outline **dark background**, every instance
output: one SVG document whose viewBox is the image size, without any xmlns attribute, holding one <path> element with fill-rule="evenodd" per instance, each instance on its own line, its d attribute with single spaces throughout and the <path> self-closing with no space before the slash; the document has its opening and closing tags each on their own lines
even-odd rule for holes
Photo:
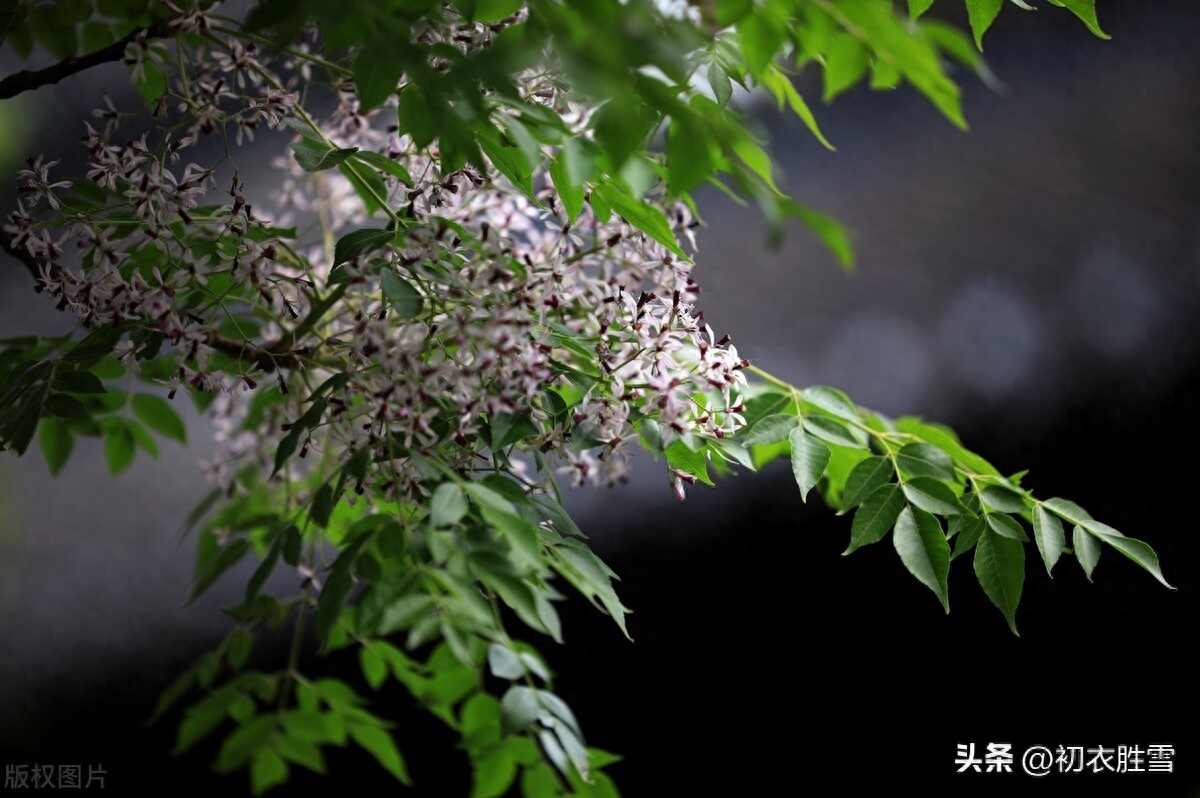
<svg viewBox="0 0 1200 798">
<path fill-rule="evenodd" d="M 985 43 L 1003 96 L 963 76 L 969 135 L 954 130 L 913 94 L 854 92 L 817 113 L 840 152 L 826 155 L 800 128 L 760 108 L 760 123 L 800 197 L 839 216 L 858 231 L 859 272 L 843 276 L 803 230 L 793 231 L 781 252 L 750 256 L 764 236 L 754 213 L 709 196 L 698 271 L 707 318 L 758 364 L 798 384 L 833 383 L 887 413 L 915 412 L 952 423 L 966 442 L 1006 472 L 1031 469 L 1025 482 L 1040 496 L 1069 496 L 1103 521 L 1156 547 L 1173 592 L 1107 548 L 1090 585 L 1072 558 L 1063 557 L 1051 581 L 1031 548 L 1016 638 L 977 586 L 969 562 L 955 561 L 950 576 L 951 615 L 905 571 L 887 542 L 842 557 L 850 526 L 817 503 L 801 504 L 785 463 L 674 502 L 652 463 L 639 465 L 640 489 L 575 496 L 584 529 L 619 575 L 634 643 L 626 642 L 610 620 L 575 598 L 563 609 L 566 647 L 539 640 L 592 744 L 626 756 L 609 770 L 626 795 L 831 793 L 911 787 L 939 795 L 1039 793 L 1200 796 L 1195 657 L 1200 585 L 1195 515 L 1197 429 L 1200 179 L 1199 10 L 1194 2 L 1102 2 L 1101 19 L 1115 40 L 1101 43 L 1059 8 L 1030 14 L 1008 7 Z M 73 489 L 119 497 L 121 488 L 81 464 L 51 483 L 31 461 L 0 463 L 4 499 L 20 522 L 0 538 L 9 589 L 0 592 L 3 762 L 104 764 L 109 791 L 127 795 L 136 786 L 182 794 L 246 792 L 245 775 L 219 779 L 208 772 L 213 745 L 176 760 L 169 756 L 177 715 L 151 728 L 141 726 L 160 690 L 222 631 L 215 603 L 178 611 L 191 550 L 160 547 L 154 560 L 119 535 L 121 521 L 36 508 L 65 502 Z M 955 775 L 956 743 L 1051 746 L 1175 745 L 1176 774 Z M 466 795 L 469 778 L 449 733 L 409 709 L 403 692 L 388 689 L 378 709 L 400 722 L 399 738 L 422 795 Z M 331 755 L 328 781 L 295 772 L 285 795 L 325 789 L 392 789 L 365 754 Z M 154 495 L 173 491 L 165 482 L 128 509 L 168 539 L 187 508 L 148 509 Z M 32 304 L 16 268 L 1 283 L 5 310 Z M 178 465 L 175 478 L 200 496 L 195 470 Z M 356 662 L 333 659 L 327 668 L 357 681 Z M 268 664 L 284 657 L 267 644 L 256 652 Z M 49 515 L 55 523 L 38 531 L 23 522 Z M 3 334 L 20 328 L 10 313 Z"/>
</svg>

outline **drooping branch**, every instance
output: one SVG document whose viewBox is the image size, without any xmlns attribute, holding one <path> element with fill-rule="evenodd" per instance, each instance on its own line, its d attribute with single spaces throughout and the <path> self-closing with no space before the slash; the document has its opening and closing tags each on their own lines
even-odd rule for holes
<svg viewBox="0 0 1200 798">
<path fill-rule="evenodd" d="M 72 75 L 101 64 L 121 60 L 128 45 L 144 35 L 145 39 L 170 38 L 181 32 L 176 17 L 170 17 L 158 21 L 148 26 L 137 28 L 121 39 L 107 46 L 86 54 L 67 58 L 41 70 L 23 70 L 12 74 L 0 80 L 0 99 L 7 99 L 44 86 L 54 84 Z"/>
<path fill-rule="evenodd" d="M 0 247 L 6 253 L 23 265 L 30 274 L 37 286 L 41 286 L 41 265 L 29 252 L 22 248 L 13 247 L 10 238 L 6 235 L 0 235 Z"/>
</svg>

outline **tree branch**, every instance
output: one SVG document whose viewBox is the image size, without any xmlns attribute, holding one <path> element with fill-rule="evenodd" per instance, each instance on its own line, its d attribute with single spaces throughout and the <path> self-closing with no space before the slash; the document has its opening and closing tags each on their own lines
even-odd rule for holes
<svg viewBox="0 0 1200 798">
<path fill-rule="evenodd" d="M 0 81 L 0 100 L 10 98 L 25 92 L 56 83 L 70 76 L 103 63 L 117 61 L 123 58 L 127 46 L 144 33 L 146 39 L 169 38 L 178 34 L 177 18 L 171 17 L 156 22 L 149 26 L 137 28 L 123 38 L 105 47 L 77 57 L 70 57 L 43 69 L 34 71 L 24 70 L 11 74 Z"/>
<path fill-rule="evenodd" d="M 27 251 L 13 246 L 7 234 L 0 234 L 0 247 L 6 253 L 23 265 L 30 274 L 39 290 L 41 286 L 41 264 Z"/>
</svg>

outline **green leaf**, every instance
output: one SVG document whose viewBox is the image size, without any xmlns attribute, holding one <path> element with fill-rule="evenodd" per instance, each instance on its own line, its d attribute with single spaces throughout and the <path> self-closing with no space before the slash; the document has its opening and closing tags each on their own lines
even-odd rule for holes
<svg viewBox="0 0 1200 798">
<path fill-rule="evenodd" d="M 815 436 L 829 443 L 853 448 L 866 449 L 867 445 L 861 438 L 858 431 L 845 425 L 841 422 L 825 416 L 811 414 L 803 417 L 802 422 L 804 428 Z"/>
<path fill-rule="evenodd" d="M 46 399 L 43 410 L 46 414 L 60 418 L 72 418 L 87 415 L 87 408 L 80 400 L 71 395 L 60 393 L 53 393 Z"/>
<path fill-rule="evenodd" d="M 1102 39 L 1112 38 L 1100 28 L 1095 11 L 1095 0 L 1049 0 L 1052 4 L 1069 9 L 1074 14 L 1086 24 L 1093 34 Z"/>
<path fill-rule="evenodd" d="M 695 477 L 705 484 L 710 486 L 714 484 L 708 474 L 707 468 L 708 464 L 706 453 L 693 451 L 681 440 L 676 440 L 664 450 L 664 454 L 669 464 L 677 470 Z"/>
<path fill-rule="evenodd" d="M 369 46 L 361 50 L 355 59 L 353 67 L 355 87 L 360 103 L 360 112 L 364 113 L 379 106 L 392 94 L 396 92 L 403 70 L 403 62 L 396 56 L 397 50 L 392 42 L 389 46 Z"/>
<path fill-rule="evenodd" d="M 845 393 L 837 389 L 826 386 L 811 386 L 801 391 L 801 396 L 804 401 L 819 408 L 829 414 L 844 420 L 856 423 L 862 420 L 857 406 Z"/>
<path fill-rule="evenodd" d="M 511 515 L 515 515 L 517 511 L 512 502 L 494 489 L 479 483 L 469 482 L 461 486 L 472 501 L 481 508 L 486 508 Z"/>
<path fill-rule="evenodd" d="M 895 484 L 890 484 L 878 488 L 866 498 L 856 512 L 852 524 L 850 545 L 842 554 L 847 555 L 860 547 L 874 543 L 882 539 L 893 526 L 905 506 L 905 498 L 900 486 Z"/>
<path fill-rule="evenodd" d="M 397 111 L 400 131 L 408 133 L 411 137 L 415 146 L 424 149 L 438 136 L 439 128 L 435 116 L 420 84 L 415 82 L 409 84 L 401 91 Z"/>
<path fill-rule="evenodd" d="M 388 668 L 383 658 L 370 644 L 362 646 L 359 651 L 360 668 L 368 685 L 374 689 L 378 689 L 386 679 Z"/>
<path fill-rule="evenodd" d="M 907 507 L 898 516 L 893 535 L 893 543 L 903 563 L 913 576 L 932 590 L 941 602 L 945 611 L 949 612 L 947 585 L 950 556 L 949 544 L 936 517 L 920 509 Z"/>
<path fill-rule="evenodd" d="M 1024 547 L 1020 542 L 997 534 L 990 528 L 984 528 L 975 549 L 974 568 L 978 580 L 985 593 L 1005 617 L 1013 633 L 1018 634 L 1015 622 L 1015 613 L 1020 600 L 1024 578 Z"/>
<path fill-rule="evenodd" d="M 134 395 L 131 403 L 133 411 L 136 417 L 153 430 L 163 436 L 177 441 L 183 444 L 187 444 L 186 427 L 182 419 L 168 401 L 162 398 L 151 394 L 140 393 Z"/>
<path fill-rule="evenodd" d="M 810 107 L 795 87 L 788 76 L 775 68 L 767 73 L 766 80 L 768 86 L 772 89 L 781 108 L 786 103 L 816 139 L 826 148 L 831 151 L 836 150 L 822 132 Z M 725 84 L 728 85 L 728 77 Z"/>
<path fill-rule="evenodd" d="M 231 668 L 236 671 L 241 670 L 247 662 L 253 647 L 253 635 L 246 627 L 238 627 L 231 635 L 226 644 L 226 657 Z"/>
<path fill-rule="evenodd" d="M 504 143 L 501 132 L 489 123 L 477 131 L 477 140 L 486 157 L 498 171 L 537 205 L 541 204 L 533 190 L 532 177 L 534 167 L 520 147 Z"/>
<path fill-rule="evenodd" d="M 407 786 L 412 784 L 405 762 L 389 733 L 385 730 L 376 726 L 355 723 L 350 725 L 348 729 L 351 738 L 361 747 L 367 751 L 390 773 L 399 781 Z"/>
<path fill-rule="evenodd" d="M 452 482 L 446 482 L 439 485 L 434 491 L 431 498 L 430 513 L 431 523 L 436 527 L 443 527 L 455 525 L 468 511 L 466 496 L 458 485 Z"/>
<path fill-rule="evenodd" d="M 525 5 L 525 0 L 475 0 L 475 9 L 473 17 L 474 21 L 486 24 L 499 22 L 513 15 Z"/>
<path fill-rule="evenodd" d="M 216 550 L 211 557 L 198 559 L 193 580 L 193 589 L 187 602 L 193 601 L 207 590 L 223 573 L 236 564 L 251 550 L 250 542 L 243 538 L 237 538 Z"/>
<path fill-rule="evenodd" d="M 333 267 L 336 267 L 352 259 L 387 246 L 395 239 L 395 231 L 388 229 L 367 228 L 355 231 L 344 235 L 336 242 Z"/>
<path fill-rule="evenodd" d="M 407 169 L 400 163 L 379 153 L 367 150 L 360 150 L 352 154 L 351 159 L 357 161 L 394 177 L 406 185 L 411 186 L 414 181 Z"/>
<path fill-rule="evenodd" d="M 107 326 L 94 331 L 71 347 L 62 357 L 62 361 L 75 364 L 80 368 L 87 368 L 112 352 L 121 336 L 120 330 Z"/>
<path fill-rule="evenodd" d="M 710 177 L 713 169 L 708 130 L 687 116 L 680 116 L 672 120 L 669 126 L 666 150 L 667 154 L 667 182 L 671 192 L 677 195 L 690 191 Z"/>
<path fill-rule="evenodd" d="M 1073 549 L 1076 557 L 1090 582 L 1092 578 L 1092 573 L 1098 561 L 1101 551 L 1099 541 L 1095 536 L 1091 535 L 1080 525 L 1076 525 L 1073 530 Z"/>
<path fill-rule="evenodd" d="M 380 271 L 380 279 L 381 289 L 398 316 L 402 320 L 410 320 L 418 317 L 421 313 L 424 301 L 423 296 L 407 281 L 402 278 L 390 267 L 384 266 Z"/>
<path fill-rule="evenodd" d="M 593 552 L 581 542 L 571 539 L 565 539 L 550 549 L 555 558 L 551 565 L 583 595 L 610 615 L 618 625 L 625 636 L 629 638 L 624 616 L 629 612 L 621 603 L 612 586 L 612 581 L 617 579 L 615 573 Z"/>
<path fill-rule="evenodd" d="M 246 601 L 251 601 L 258 595 L 274 568 L 279 558 L 281 550 L 289 532 L 296 529 L 291 525 L 288 529 L 277 532 L 264 558 L 253 574 L 247 585 L 244 597 Z"/>
<path fill-rule="evenodd" d="M 134 84 L 134 88 L 146 103 L 153 103 L 165 94 L 167 87 L 166 77 L 161 69 L 148 59 L 144 64 L 144 79 L 138 81 Z"/>
<path fill-rule="evenodd" d="M 961 513 L 964 509 L 957 497 L 945 483 L 929 477 L 915 477 L 903 483 L 903 492 L 909 502 L 922 509 L 935 514 L 947 516 Z"/>
<path fill-rule="evenodd" d="M 1046 510 L 1040 503 L 1034 506 L 1032 518 L 1035 542 L 1044 561 L 1048 576 L 1063 552 L 1065 547 L 1065 536 L 1063 527 L 1058 518 Z"/>
<path fill-rule="evenodd" d="M 280 736 L 275 739 L 273 744 L 277 752 L 287 760 L 322 775 L 326 774 L 326 767 L 324 757 L 320 749 L 311 741 L 299 739 L 291 736 Z"/>
<path fill-rule="evenodd" d="M 981 517 L 972 517 L 964 515 L 956 516 L 951 520 L 950 525 L 961 524 L 961 528 L 955 534 L 953 551 L 951 555 L 951 561 L 975 547 L 983 531 L 988 528 L 987 520 Z"/>
<path fill-rule="evenodd" d="M 433 609 L 433 600 L 429 595 L 406 595 L 389 604 L 382 614 L 376 632 L 381 635 L 391 634 L 408 628 L 427 615 L 429 611 Z"/>
<path fill-rule="evenodd" d="M 985 488 L 980 492 L 980 498 L 984 505 L 993 510 L 1005 513 L 1019 514 L 1024 512 L 1028 509 L 1024 493 L 999 486 L 993 485 Z"/>
<path fill-rule="evenodd" d="M 661 211 L 640 199 L 633 198 L 611 183 L 602 183 L 593 190 L 601 199 L 630 224 L 647 235 L 684 260 L 690 260 L 684 251 L 679 247 L 670 224 Z"/>
<path fill-rule="evenodd" d="M 1004 0 L 966 0 L 969 22 L 977 47 L 982 50 L 982 39 L 984 34 L 994 21 L 999 13 Z"/>
<path fill-rule="evenodd" d="M 862 79 L 867 72 L 868 64 L 868 53 L 866 48 L 856 36 L 850 33 L 843 32 L 834 36 L 825 55 L 824 88 L 823 99 L 827 104 Z"/>
<path fill-rule="evenodd" d="M 326 170 L 340 165 L 348 158 L 358 152 L 358 148 L 354 147 L 344 148 L 336 148 L 314 139 L 303 136 L 290 145 L 297 161 L 304 170 L 310 172 Z"/>
<path fill-rule="evenodd" d="M 716 0 L 716 23 L 722 27 L 727 27 L 740 21 L 745 17 L 753 12 L 754 0 Z"/>
<path fill-rule="evenodd" d="M 110 475 L 118 475 L 128 468 L 133 461 L 135 450 L 133 437 L 127 425 L 121 424 L 115 426 L 105 435 L 104 452 Z"/>
<path fill-rule="evenodd" d="M 550 165 L 549 173 L 555 189 L 563 205 L 568 221 L 572 222 L 578 217 L 582 210 L 584 202 L 584 190 L 582 184 L 572 181 L 566 162 L 566 151 L 564 148 Z"/>
<path fill-rule="evenodd" d="M 793 415 L 780 414 L 767 415 L 761 418 L 755 423 L 751 423 L 742 435 L 740 442 L 747 447 L 756 445 L 777 443 L 788 440 L 790 433 L 799 425 L 799 420 Z"/>
<path fill-rule="evenodd" d="M 708 64 L 706 76 L 718 104 L 723 107 L 727 105 L 732 97 L 732 82 L 729 76 L 716 59 Z"/>
<path fill-rule="evenodd" d="M 774 17 L 763 10 L 758 10 L 742 18 L 736 27 L 742 50 L 751 74 L 760 79 L 785 40 L 785 29 Z"/>
<path fill-rule="evenodd" d="M 102 394 L 107 391 L 97 376 L 90 372 L 84 371 L 65 372 L 61 371 L 56 373 L 51 387 L 55 390 L 71 393 Z"/>
<path fill-rule="evenodd" d="M 498 798 L 507 794 L 517 774 L 517 764 L 510 746 L 499 746 L 474 763 L 472 790 L 469 798 Z"/>
<path fill-rule="evenodd" d="M 513 685 L 508 688 L 501 700 L 501 715 L 502 731 L 504 735 L 516 734 L 530 727 L 537 719 L 541 709 L 536 690 L 532 688 L 519 685 Z"/>
<path fill-rule="evenodd" d="M 333 490 L 329 483 L 325 483 L 314 493 L 309 511 L 309 518 L 315 525 L 323 529 L 328 525 L 330 514 L 333 508 L 334 499 Z"/>
<path fill-rule="evenodd" d="M 531 570 L 536 568 L 541 560 L 541 548 L 537 528 L 520 516 L 486 507 L 481 507 L 481 513 L 488 524 L 505 538 L 512 546 L 515 563 Z"/>
<path fill-rule="evenodd" d="M 910 17 L 916 19 L 926 13 L 933 3 L 933 0 L 908 0 L 908 6 Z"/>
<path fill-rule="evenodd" d="M 171 753 L 178 755 L 188 750 L 213 732 L 226 717 L 229 705 L 240 694 L 230 689 L 221 689 L 206 696 L 188 710 L 178 728 L 176 744 Z"/>
<path fill-rule="evenodd" d="M 52 475 L 57 475 L 68 460 L 73 449 L 73 439 L 69 428 L 65 422 L 56 418 L 43 418 L 40 423 L 38 432 L 39 446 Z"/>
<path fill-rule="evenodd" d="M 903 447 L 897 454 L 897 462 L 901 469 L 913 477 L 923 476 L 945 481 L 954 480 L 954 468 L 952 460 L 944 451 L 930 444 L 924 443 L 912 443 Z"/>
<path fill-rule="evenodd" d="M 846 271 L 853 270 L 855 261 L 850 231 L 833 217 L 808 206 L 790 199 L 781 200 L 781 208 L 790 217 L 798 219 L 811 229 L 821 240 Z"/>
<path fill-rule="evenodd" d="M 1161 583 L 1168 588 L 1175 589 L 1165 579 L 1161 572 L 1157 555 L 1149 545 L 1139 540 L 1127 537 L 1112 527 L 1102 523 L 1089 520 L 1082 524 L 1084 529 L 1100 540 L 1116 549 L 1150 573 Z"/>
<path fill-rule="evenodd" d="M 997 534 L 1007 538 L 1021 542 L 1028 542 L 1028 538 L 1020 523 L 1011 516 L 1000 513 L 989 513 L 985 516 L 989 528 Z"/>
<path fill-rule="evenodd" d="M 338 169 L 347 179 L 355 189 L 356 193 L 362 201 L 368 215 L 374 214 L 383 208 L 388 194 L 387 186 L 376 171 L 361 169 L 354 162 L 338 163 Z"/>
<path fill-rule="evenodd" d="M 860 505 L 873 491 L 889 483 L 892 473 L 892 465 L 885 457 L 871 456 L 855 465 L 847 479 L 842 495 L 840 514 Z"/>
<path fill-rule="evenodd" d="M 271 715 L 259 715 L 233 731 L 224 741 L 212 769 L 220 773 L 227 773 L 239 768 L 265 747 L 275 725 L 275 718 Z"/>
<path fill-rule="evenodd" d="M 1042 502 L 1042 505 L 1059 517 L 1073 524 L 1079 524 L 1086 520 L 1091 520 L 1091 515 L 1085 510 L 1077 504 L 1068 500 L 1059 498 L 1053 498 Z"/>
<path fill-rule="evenodd" d="M 489 646 L 487 655 L 489 667 L 493 675 L 500 679 L 513 680 L 521 678 L 527 672 L 518 654 L 508 647 L 494 643 Z"/>
<path fill-rule="evenodd" d="M 802 501 L 806 501 L 807 494 L 822 479 L 831 457 L 831 451 L 827 445 L 813 435 L 806 433 L 802 427 L 798 427 L 789 434 L 789 442 L 791 449 L 791 461 L 793 475 L 800 490 Z"/>
</svg>

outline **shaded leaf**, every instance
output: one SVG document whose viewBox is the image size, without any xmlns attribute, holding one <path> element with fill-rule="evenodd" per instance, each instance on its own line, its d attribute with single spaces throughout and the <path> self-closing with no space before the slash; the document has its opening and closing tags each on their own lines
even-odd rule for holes
<svg viewBox="0 0 1200 798">
<path fill-rule="evenodd" d="M 431 498 L 430 511 L 431 523 L 436 527 L 450 526 L 458 522 L 466 513 L 468 509 L 466 497 L 461 488 L 453 482 L 444 482 L 435 489 Z"/>
<path fill-rule="evenodd" d="M 984 505 L 993 510 L 1005 513 L 1016 514 L 1023 513 L 1028 509 L 1024 494 L 1004 487 L 992 485 L 983 489 L 980 494 L 980 498 Z"/>
<path fill-rule="evenodd" d="M 893 473 L 891 464 L 885 457 L 871 456 L 857 464 L 848 476 L 842 496 L 841 514 L 858 506 L 876 489 L 888 483 Z"/>
<path fill-rule="evenodd" d="M 131 404 L 135 416 L 153 430 L 163 436 L 177 441 L 183 444 L 187 443 L 186 427 L 181 417 L 168 401 L 158 396 L 142 393 L 134 395 Z"/>
<path fill-rule="evenodd" d="M 418 317 L 421 313 L 424 301 L 423 296 L 407 281 L 402 278 L 390 266 L 383 266 L 380 271 L 380 279 L 381 289 L 398 316 L 402 320 L 410 320 Z"/>
<path fill-rule="evenodd" d="M 1065 547 L 1065 536 L 1062 524 L 1058 518 L 1046 510 L 1042 505 L 1038 504 L 1034 508 L 1032 518 L 1035 541 L 1044 562 L 1049 575 L 1063 552 Z"/>
<path fill-rule="evenodd" d="M 997 534 L 1010 539 L 1022 542 L 1028 542 L 1028 537 L 1019 522 L 1011 516 L 1000 513 L 988 513 L 985 517 L 989 528 Z"/>
<path fill-rule="evenodd" d="M 936 517 L 918 508 L 905 507 L 898 517 L 893 535 L 893 543 L 903 563 L 913 576 L 932 590 L 941 602 L 945 611 L 949 612 L 947 585 L 950 556 L 949 544 Z"/>
<path fill-rule="evenodd" d="M 1015 622 L 1015 613 L 1022 593 L 1024 578 L 1024 547 L 1020 542 L 997 534 L 990 528 L 984 528 L 975 547 L 974 568 L 978 580 L 985 593 L 1005 617 L 1013 633 L 1018 634 Z"/>
<path fill-rule="evenodd" d="M 669 222 L 662 212 L 639 198 L 631 197 L 612 183 L 602 183 L 593 190 L 602 200 L 627 222 L 659 243 L 671 252 L 686 260 L 690 260 L 686 254 L 679 246 Z"/>
<path fill-rule="evenodd" d="M 386 730 L 373 725 L 355 723 L 348 726 L 349 735 L 358 745 L 370 753 L 377 761 L 381 765 L 399 781 L 408 786 L 412 784 L 404 759 L 391 736 Z"/>
<path fill-rule="evenodd" d="M 861 547 L 874 543 L 883 538 L 892 527 L 905 505 L 905 498 L 900 486 L 895 484 L 888 484 L 873 491 L 856 511 L 852 524 L 850 545 L 842 555 L 846 555 Z"/>
<path fill-rule="evenodd" d="M 354 231 L 343 236 L 336 242 L 333 266 L 336 267 L 354 258 L 388 245 L 395 239 L 395 231 L 387 229 L 368 228 Z"/>
<path fill-rule="evenodd" d="M 952 460 L 943 450 L 931 444 L 918 442 L 906 445 L 897 454 L 897 463 L 904 471 L 914 477 L 921 476 L 947 481 L 954 479 L 954 468 Z"/>
<path fill-rule="evenodd" d="M 855 430 L 830 417 L 815 415 L 805 415 L 802 421 L 804 428 L 816 436 L 832 444 L 862 449 L 866 449 L 867 445 L 859 436 Z"/>
<path fill-rule="evenodd" d="M 1168 588 L 1175 589 L 1165 579 L 1161 572 L 1157 555 L 1149 545 L 1139 540 L 1127 537 L 1112 527 L 1099 522 L 1088 520 L 1081 525 L 1085 530 L 1100 540 L 1116 549 L 1150 573 L 1161 583 Z"/>
<path fill-rule="evenodd" d="M 922 509 L 938 515 L 954 515 L 962 512 L 964 508 L 958 498 L 946 484 L 930 477 L 915 477 L 903 483 L 903 492 L 909 502 Z"/>
<path fill-rule="evenodd" d="M 791 449 L 791 457 L 792 471 L 801 495 L 802 501 L 806 501 L 807 495 L 823 476 L 831 458 L 831 451 L 827 445 L 812 435 L 805 432 L 802 427 L 798 427 L 789 434 L 789 442 Z"/>
<path fill-rule="evenodd" d="M 56 475 L 60 472 L 68 459 L 73 449 L 73 439 L 70 431 L 66 423 L 56 418 L 43 418 L 40 423 L 38 432 L 39 446 L 49 468 L 51 474 Z"/>
<path fill-rule="evenodd" d="M 792 430 L 797 427 L 799 421 L 794 415 L 772 414 L 761 418 L 757 423 L 752 423 L 742 435 L 740 442 L 747 447 L 755 445 L 777 443 L 787 440 Z"/>
</svg>

